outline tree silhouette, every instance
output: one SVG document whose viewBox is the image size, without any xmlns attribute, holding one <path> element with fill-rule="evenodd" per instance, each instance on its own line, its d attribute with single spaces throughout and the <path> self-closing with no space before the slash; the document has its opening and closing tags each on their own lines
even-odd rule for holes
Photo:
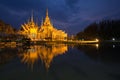
<svg viewBox="0 0 120 80">
<path fill-rule="evenodd" d="M 117 39 L 120 39 L 120 20 L 104 20 L 98 23 L 93 23 L 86 27 L 83 31 L 76 34 L 76 38 L 78 39 L 82 38 L 86 39 L 90 39 L 88 40 L 98 38 L 102 40 L 109 40 L 113 38 L 113 37 Z"/>
</svg>

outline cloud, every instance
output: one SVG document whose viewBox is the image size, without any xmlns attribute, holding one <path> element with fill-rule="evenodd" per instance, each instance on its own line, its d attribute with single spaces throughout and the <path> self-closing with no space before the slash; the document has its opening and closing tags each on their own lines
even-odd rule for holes
<svg viewBox="0 0 120 80">
<path fill-rule="evenodd" d="M 0 14 L 0 18 L 3 19 L 9 23 L 14 25 L 14 26 L 18 27 L 24 22 L 26 22 L 31 15 L 32 10 L 34 11 L 35 21 L 37 17 L 39 23 L 38 23 L 39 25 L 42 18 L 43 17 L 45 17 L 46 10 L 48 7 L 49 11 L 49 15 L 52 21 L 56 28 L 63 29 L 69 32 L 70 33 L 76 33 L 82 30 L 89 24 L 95 21 L 98 21 L 106 18 L 109 19 L 120 19 L 120 8 L 119 10 L 120 4 L 119 6 L 120 0 L 53 0 L 55 1 L 51 0 L 9 0 L 11 1 L 4 0 L 0 0 L 0 10 L 1 10 Z"/>
<path fill-rule="evenodd" d="M 80 0 L 65 0 L 66 5 L 70 7 L 71 8 L 77 7 L 76 6 L 76 4 L 79 3 Z"/>
</svg>

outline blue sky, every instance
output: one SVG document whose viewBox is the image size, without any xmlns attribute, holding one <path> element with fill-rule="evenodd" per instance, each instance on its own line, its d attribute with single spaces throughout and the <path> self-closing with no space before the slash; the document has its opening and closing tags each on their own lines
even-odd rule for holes
<svg viewBox="0 0 120 80">
<path fill-rule="evenodd" d="M 40 25 L 42 18 L 46 17 L 45 16 L 46 10 L 48 8 L 50 19 L 51 17 L 51 21 L 56 28 L 64 30 L 70 34 L 74 34 L 78 33 L 78 32 L 83 30 L 85 27 L 93 22 L 100 21 L 104 19 L 120 19 L 120 0 L 0 0 L 0 19 L 7 23 L 11 24 L 13 26 L 18 29 L 20 28 L 20 25 L 26 22 L 27 22 L 30 17 L 32 13 L 33 10 L 34 14 L 34 20 Z"/>
</svg>

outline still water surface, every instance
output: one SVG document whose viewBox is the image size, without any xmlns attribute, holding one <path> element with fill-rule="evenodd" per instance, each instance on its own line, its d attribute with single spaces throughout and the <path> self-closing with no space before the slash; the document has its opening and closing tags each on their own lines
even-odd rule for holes
<svg viewBox="0 0 120 80">
<path fill-rule="evenodd" d="M 76 45 L 56 44 L 44 44 L 44 45 L 24 46 L 12 46 L 8 47 L 4 46 L 0 47 L 0 80 L 120 80 L 120 45 L 116 44 L 102 44 Z"/>
</svg>

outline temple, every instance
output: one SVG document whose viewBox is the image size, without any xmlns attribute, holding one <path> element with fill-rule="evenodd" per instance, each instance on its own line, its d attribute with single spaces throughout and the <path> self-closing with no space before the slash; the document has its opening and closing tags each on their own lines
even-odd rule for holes
<svg viewBox="0 0 120 80">
<path fill-rule="evenodd" d="M 21 34 L 31 39 L 32 40 L 54 40 L 52 41 L 59 40 L 67 40 L 67 33 L 64 32 L 66 31 L 59 30 L 54 27 L 51 22 L 48 14 L 48 9 L 46 12 L 46 16 L 44 20 L 42 20 L 40 27 L 39 27 L 37 23 L 35 23 L 33 19 L 33 15 L 32 15 L 30 20 L 26 23 L 20 26 L 23 28 L 20 30 L 20 34 Z"/>
</svg>

